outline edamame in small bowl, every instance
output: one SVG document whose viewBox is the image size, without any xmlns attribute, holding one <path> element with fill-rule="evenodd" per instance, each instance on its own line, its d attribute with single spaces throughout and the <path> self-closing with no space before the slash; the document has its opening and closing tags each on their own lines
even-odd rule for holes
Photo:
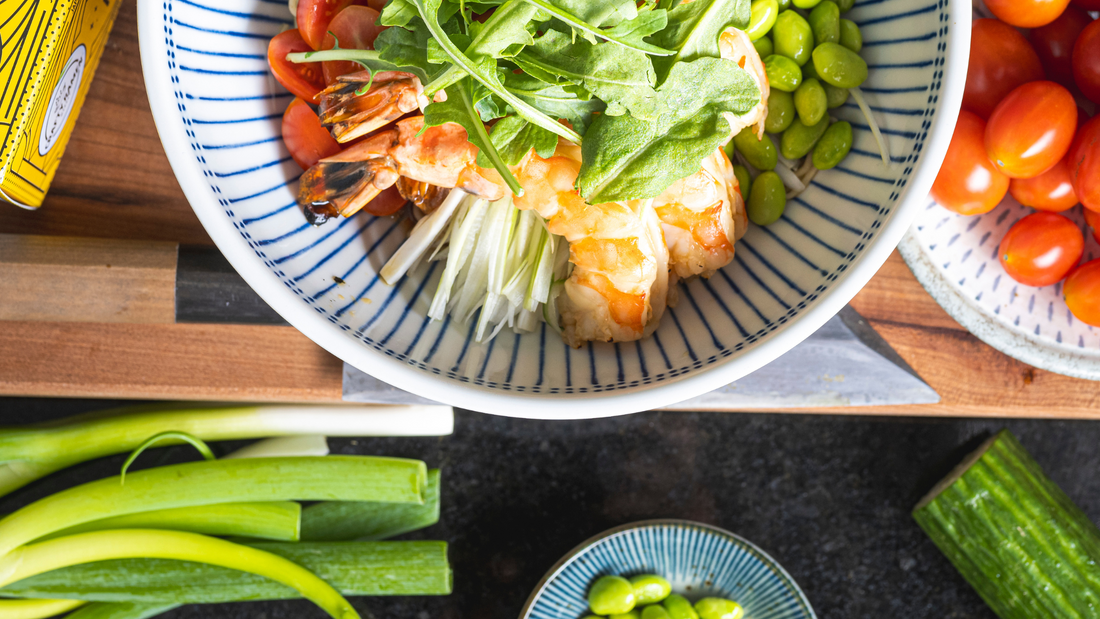
<svg viewBox="0 0 1100 619">
<path fill-rule="evenodd" d="M 733 533 L 704 524 L 681 520 L 651 520 L 619 526 L 589 539 L 571 551 L 548 571 L 527 601 L 520 615 L 520 619 L 580 619 L 592 616 L 625 616 L 655 619 L 727 619 L 752 619 L 765 616 L 771 619 L 815 619 L 816 615 L 799 587 L 781 566 L 756 546 Z"/>
</svg>

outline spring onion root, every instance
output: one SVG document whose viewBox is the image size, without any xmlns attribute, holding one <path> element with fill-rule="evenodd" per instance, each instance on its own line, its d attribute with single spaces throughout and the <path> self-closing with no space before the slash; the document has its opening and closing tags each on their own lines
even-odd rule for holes
<svg viewBox="0 0 1100 619">
<path fill-rule="evenodd" d="M 165 529 L 221 536 L 235 536 L 278 541 L 299 541 L 301 508 L 299 503 L 287 501 L 273 502 L 231 503 L 195 506 L 142 512 L 88 522 L 53 533 L 40 539 L 41 541 L 85 532 L 116 529 Z M 392 507 L 396 505 L 385 503 L 380 503 Z"/>
<path fill-rule="evenodd" d="M 45 619 L 69 611 L 86 604 L 86 602 L 79 600 L 0 600 L 0 617 L 7 619 Z"/>
<path fill-rule="evenodd" d="M 0 559 L 0 585 L 6 585 L 42 573 L 73 565 L 106 560 L 143 557 L 181 560 L 215 565 L 263 576 L 292 588 L 337 619 L 358 619 L 359 615 L 339 592 L 323 580 L 299 565 L 282 557 L 253 548 L 194 533 L 137 529 L 123 529 L 85 533 L 42 542 L 16 549 Z"/>
</svg>

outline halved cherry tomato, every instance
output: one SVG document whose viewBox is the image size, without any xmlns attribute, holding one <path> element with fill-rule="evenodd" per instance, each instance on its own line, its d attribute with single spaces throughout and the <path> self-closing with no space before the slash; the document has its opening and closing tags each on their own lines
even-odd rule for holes
<svg viewBox="0 0 1100 619">
<path fill-rule="evenodd" d="M 1033 48 L 1018 30 L 996 19 L 978 19 L 973 22 L 969 65 L 963 97 L 962 108 L 987 119 L 1001 99 L 1014 89 L 1027 82 L 1045 79 L 1045 75 L 1038 56 Z"/>
<path fill-rule="evenodd" d="M 283 140 L 292 157 L 303 169 L 307 169 L 322 159 L 337 154 L 342 148 L 322 125 L 316 113 L 306 102 L 296 97 L 287 108 L 282 118 L 282 134 Z"/>
<path fill-rule="evenodd" d="M 1096 259 L 1082 265 L 1069 274 L 1063 286 L 1063 290 L 1067 305 L 1075 317 L 1089 325 L 1100 326 L 1100 259 Z"/>
<path fill-rule="evenodd" d="M 1100 105 L 1100 19 L 1086 26 L 1078 37 L 1073 49 L 1073 73 L 1075 82 L 1087 98 Z"/>
<path fill-rule="evenodd" d="M 334 17 L 344 9 L 353 4 L 367 5 L 366 0 L 299 0 L 296 12 L 296 21 L 303 38 L 314 50 L 321 50 L 324 38 Z"/>
<path fill-rule="evenodd" d="M 1025 217 L 1011 227 L 1002 240 L 999 247 L 999 260 L 1010 277 L 1023 284 L 1038 287 L 1050 285 L 1062 280 L 1078 263 L 1083 253 L 1084 241 L 1081 231 L 1073 222 L 1064 216 L 1056 213 L 1038 212 Z"/>
<path fill-rule="evenodd" d="M 1089 120 L 1077 133 L 1068 155 L 1068 164 L 1071 177 L 1079 199 L 1083 206 L 1094 211 L 1100 212 L 1100 115 Z"/>
<path fill-rule="evenodd" d="M 1087 111 L 1086 111 L 1078 104 L 1077 110 L 1078 114 L 1077 121 L 1077 130 L 1080 130 L 1091 118 Z"/>
<path fill-rule="evenodd" d="M 401 196 L 396 186 L 392 186 L 380 192 L 375 198 L 374 198 L 364 206 L 362 210 L 377 216 L 387 216 L 395 214 L 406 204 L 407 200 Z"/>
<path fill-rule="evenodd" d="M 1009 187 L 1009 179 L 996 169 L 986 155 L 984 140 L 986 124 L 977 114 L 961 110 L 947 153 L 931 190 L 931 195 L 936 202 L 948 209 L 963 215 L 975 215 L 988 212 L 999 204 Z"/>
<path fill-rule="evenodd" d="M 1050 79 L 1059 83 L 1068 88 L 1074 84 L 1072 58 L 1073 47 L 1081 32 L 1092 22 L 1092 18 L 1082 10 L 1069 5 L 1059 17 L 1047 25 L 1031 30 L 1028 37 Z"/>
<path fill-rule="evenodd" d="M 1029 179 L 1011 179 L 1009 189 L 1012 196 L 1022 204 L 1042 211 L 1055 212 L 1061 212 L 1070 209 L 1079 202 L 1070 175 L 1067 157 L 1058 162 L 1054 167 L 1040 175 Z"/>
<path fill-rule="evenodd" d="M 1087 224 L 1094 239 L 1100 244 L 1100 213 L 1087 209 L 1083 209 L 1086 223 Z"/>
<path fill-rule="evenodd" d="M 1061 15 L 1069 3 L 1069 0 L 985 0 L 986 7 L 1001 20 L 1013 26 L 1024 28 L 1036 28 L 1050 23 Z"/>
<path fill-rule="evenodd" d="M 365 6 L 352 5 L 347 7 L 333 18 L 322 43 L 322 49 L 333 49 L 337 42 L 342 49 L 357 49 L 372 50 L 374 41 L 386 27 L 377 25 L 378 11 Z M 332 84 L 339 76 L 363 70 L 362 66 L 354 62 L 342 61 L 327 61 L 322 64 L 326 84 Z"/>
<path fill-rule="evenodd" d="M 1048 170 L 1064 157 L 1072 144 L 1077 124 L 1077 106 L 1072 94 L 1063 86 L 1051 81 L 1038 81 L 1025 84 L 1015 89 L 997 105 L 987 124 L 985 138 L 987 154 L 994 165 L 1003 173 L 1011 178 L 1033 178 Z"/>
<path fill-rule="evenodd" d="M 298 97 L 313 102 L 317 102 L 317 95 L 325 85 L 320 68 L 317 63 L 292 63 L 285 58 L 290 53 L 314 51 L 303 39 L 297 29 L 291 29 L 274 36 L 269 43 L 268 52 L 269 65 L 274 76 L 286 89 Z"/>
<path fill-rule="evenodd" d="M 1071 0 L 1073 5 L 1085 11 L 1100 11 L 1100 0 Z"/>
</svg>

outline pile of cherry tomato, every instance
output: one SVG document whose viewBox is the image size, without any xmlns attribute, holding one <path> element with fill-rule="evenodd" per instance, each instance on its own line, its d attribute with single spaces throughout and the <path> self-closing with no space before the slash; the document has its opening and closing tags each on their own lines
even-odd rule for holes
<svg viewBox="0 0 1100 619">
<path fill-rule="evenodd" d="M 304 170 L 356 143 L 339 144 L 321 123 L 314 107 L 319 101 L 320 92 L 342 75 L 359 71 L 363 68 L 353 62 L 331 61 L 320 63 L 294 63 L 286 59 L 287 54 L 335 48 L 337 38 L 342 49 L 373 49 L 374 40 L 384 28 L 376 23 L 385 0 L 299 0 L 295 15 L 298 27 L 278 34 L 269 42 L 268 61 L 272 74 L 295 98 L 285 110 L 282 122 L 283 141 L 295 162 Z M 383 191 L 363 208 L 373 215 L 392 215 L 406 204 L 394 186 Z"/>
<path fill-rule="evenodd" d="M 1085 240 L 1081 229 L 1062 213 L 1081 204 L 1091 233 L 1100 243 L 1100 115 L 1091 118 L 1088 111 L 1100 107 L 1100 23 L 1088 12 L 1100 10 L 1099 0 L 985 0 L 986 7 L 1000 19 L 979 19 L 974 22 L 969 67 L 960 115 L 946 157 L 932 189 L 932 197 L 941 205 L 964 216 L 991 212 L 1009 192 L 1020 203 L 1037 210 L 1014 224 L 1000 242 L 999 257 L 1003 268 L 1015 280 L 1029 286 L 1048 286 L 1062 281 L 1067 306 L 1080 321 L 1100 327 L 1100 258 L 1080 265 Z"/>
</svg>

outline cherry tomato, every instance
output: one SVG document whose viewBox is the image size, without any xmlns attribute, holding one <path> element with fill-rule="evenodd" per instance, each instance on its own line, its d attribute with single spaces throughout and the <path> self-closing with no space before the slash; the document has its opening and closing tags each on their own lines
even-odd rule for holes
<svg viewBox="0 0 1100 619">
<path fill-rule="evenodd" d="M 1100 259 L 1096 259 L 1082 265 L 1069 274 L 1063 286 L 1066 303 L 1073 315 L 1083 322 L 1093 326 L 1100 326 Z"/>
<path fill-rule="evenodd" d="M 376 24 L 380 12 L 368 7 L 353 5 L 343 10 L 332 20 L 323 42 L 322 49 L 333 49 L 338 42 L 341 49 L 357 49 L 372 50 L 374 41 L 380 32 L 387 28 Z M 332 84 L 339 76 L 363 70 L 362 66 L 357 63 L 346 61 L 329 61 L 322 63 L 326 84 Z"/>
<path fill-rule="evenodd" d="M 1070 6 L 1056 19 L 1047 25 L 1033 29 L 1028 37 L 1050 79 L 1059 83 L 1068 88 L 1074 84 L 1072 59 L 1074 45 L 1079 35 L 1092 20 L 1088 14 L 1078 8 Z"/>
<path fill-rule="evenodd" d="M 285 59 L 288 53 L 314 51 L 302 38 L 298 30 L 292 28 L 277 35 L 270 40 L 268 50 L 268 62 L 274 76 L 286 89 L 298 97 L 313 102 L 317 102 L 317 95 L 325 85 L 320 68 L 317 63 L 294 63 Z"/>
<path fill-rule="evenodd" d="M 1100 213 L 1087 209 L 1083 209 L 1086 223 L 1087 224 L 1094 239 L 1100 244 Z"/>
<path fill-rule="evenodd" d="M 991 115 L 994 108 L 1013 89 L 1027 82 L 1046 79 L 1038 56 L 1033 48 L 1018 30 L 996 19 L 978 19 L 973 22 L 969 67 L 963 97 L 962 107 L 986 119 Z"/>
<path fill-rule="evenodd" d="M 1048 170 L 1064 157 L 1072 144 L 1077 124 L 1077 106 L 1072 94 L 1065 87 L 1049 81 L 1039 81 L 1025 84 L 1015 89 L 998 104 L 988 121 L 985 137 L 986 150 L 991 161 L 1000 171 L 1011 178 L 1033 178 Z"/>
<path fill-rule="evenodd" d="M 1006 272 L 1016 281 L 1026 285 L 1040 287 L 1053 284 L 1063 279 L 1069 271 L 1075 267 L 1083 254 L 1084 240 L 1080 229 L 1070 220 L 1061 214 L 1038 212 L 1025 217 L 1011 227 L 1002 240 L 999 247 L 999 259 Z"/>
<path fill-rule="evenodd" d="M 1100 0 L 1071 0 L 1073 5 L 1085 11 L 1100 11 Z"/>
<path fill-rule="evenodd" d="M 364 206 L 362 210 L 377 216 L 387 216 L 392 215 L 399 211 L 405 204 L 407 200 L 401 196 L 396 186 L 392 186 L 380 192 L 374 199 L 373 199 Z"/>
<path fill-rule="evenodd" d="M 282 136 L 285 144 L 295 162 L 304 169 L 308 169 L 319 160 L 336 154 L 341 150 L 341 146 L 322 125 L 316 113 L 306 102 L 296 97 L 287 108 L 282 118 Z"/>
<path fill-rule="evenodd" d="M 1085 96 L 1094 102 L 1100 104 L 1100 19 L 1086 26 L 1078 37 L 1073 50 L 1073 73 L 1075 82 Z"/>
<path fill-rule="evenodd" d="M 347 7 L 354 4 L 367 5 L 366 0 L 299 0 L 296 12 L 296 21 L 305 41 L 315 50 L 323 49 L 322 45 L 326 33 L 330 28 L 330 24 L 336 16 Z"/>
<path fill-rule="evenodd" d="M 1048 171 L 1033 178 L 1027 179 L 1011 179 L 1009 189 L 1012 196 L 1022 204 L 1042 211 L 1057 212 L 1068 210 L 1079 202 L 1070 176 L 1068 157 L 1060 161 Z"/>
<path fill-rule="evenodd" d="M 1067 158 L 1071 178 L 1079 199 L 1083 206 L 1094 211 L 1100 212 L 1100 114 L 1087 122 L 1077 133 Z"/>
<path fill-rule="evenodd" d="M 1091 116 L 1078 104 L 1077 110 L 1078 114 L 1077 119 L 1077 129 L 1078 131 L 1090 120 Z"/>
<path fill-rule="evenodd" d="M 986 122 L 971 112 L 961 111 L 947 153 L 931 190 L 931 195 L 935 201 L 950 210 L 963 215 L 975 215 L 988 212 L 998 205 L 1008 190 L 1009 179 L 996 169 L 986 155 L 984 144 Z"/>
<path fill-rule="evenodd" d="M 1069 3 L 1069 0 L 985 0 L 986 7 L 998 18 L 1010 25 L 1023 28 L 1036 28 L 1050 23 L 1061 15 Z"/>
</svg>

